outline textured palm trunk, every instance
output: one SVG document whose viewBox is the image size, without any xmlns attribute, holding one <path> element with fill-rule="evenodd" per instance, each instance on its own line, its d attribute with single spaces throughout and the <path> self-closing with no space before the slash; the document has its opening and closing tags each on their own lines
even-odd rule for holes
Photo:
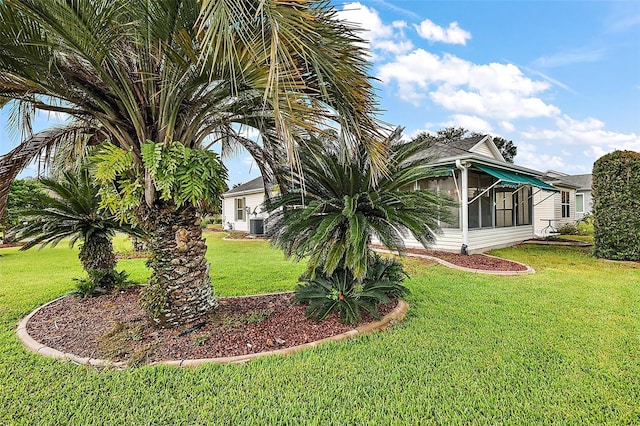
<svg viewBox="0 0 640 426">
<path fill-rule="evenodd" d="M 149 246 L 152 256 L 149 262 L 153 272 L 148 285 L 141 297 L 140 304 L 145 309 L 148 318 L 153 324 L 164 327 L 183 324 L 198 320 L 218 305 L 209 278 L 209 267 L 205 257 L 206 247 L 195 208 L 188 206 L 177 208 L 171 203 L 160 204 L 156 202 L 144 218 L 150 235 Z"/>
<path fill-rule="evenodd" d="M 93 236 L 87 239 L 80 247 L 79 258 L 85 271 L 89 274 L 90 278 L 95 280 L 96 288 L 104 290 L 108 290 L 113 289 L 115 269 L 117 262 L 113 249 L 112 240 L 108 237 L 100 235 L 101 236 Z"/>
</svg>

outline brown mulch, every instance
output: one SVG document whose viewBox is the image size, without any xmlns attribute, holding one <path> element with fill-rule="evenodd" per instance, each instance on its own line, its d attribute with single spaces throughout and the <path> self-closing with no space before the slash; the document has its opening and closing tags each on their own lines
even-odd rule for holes
<svg viewBox="0 0 640 426">
<path fill-rule="evenodd" d="M 41 309 L 28 321 L 27 330 L 30 336 L 40 343 L 58 350 L 79 356 L 128 362 L 138 364 L 164 360 L 194 359 L 233 356 L 255 353 L 290 347 L 318 340 L 351 330 L 355 326 L 341 324 L 335 315 L 319 323 L 304 317 L 305 306 L 293 303 L 293 293 L 232 298 L 220 298 L 218 307 L 202 321 L 175 328 L 162 329 L 148 326 L 143 313 L 137 303 L 140 287 L 131 287 L 115 294 L 83 299 L 69 295 Z M 384 315 L 389 313 L 398 303 L 394 300 L 378 309 Z M 372 322 L 374 318 L 366 317 L 363 323 Z"/>
<path fill-rule="evenodd" d="M 25 245 L 27 243 L 23 242 L 19 242 L 15 243 L 6 243 L 0 244 L 0 249 L 3 248 L 8 248 L 21 247 Z"/>
<path fill-rule="evenodd" d="M 527 267 L 518 263 L 503 259 L 478 254 L 468 255 L 462 255 L 457 253 L 434 250 L 407 248 L 405 252 L 409 253 L 432 256 L 458 266 L 479 270 L 492 271 L 502 271 L 515 272 L 526 271 Z M 384 248 L 381 246 L 372 246 L 375 248 Z"/>
</svg>

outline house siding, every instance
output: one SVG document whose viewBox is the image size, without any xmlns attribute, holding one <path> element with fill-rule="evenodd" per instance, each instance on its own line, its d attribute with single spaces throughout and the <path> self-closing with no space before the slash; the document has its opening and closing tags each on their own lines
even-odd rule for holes
<svg viewBox="0 0 640 426">
<path fill-rule="evenodd" d="M 521 226 L 485 229 L 469 230 L 469 240 L 468 249 L 470 253 L 475 253 L 488 250 L 510 246 L 533 237 L 533 225 L 525 225 Z"/>
<path fill-rule="evenodd" d="M 478 146 L 474 148 L 472 152 L 489 157 L 495 159 L 497 159 L 493 152 L 486 143 L 483 143 Z"/>
<path fill-rule="evenodd" d="M 469 239 L 468 250 L 470 254 L 482 252 L 493 249 L 505 247 L 524 241 L 533 237 L 533 225 L 511 227 L 479 229 L 469 231 Z M 446 229 L 440 234 L 438 234 L 436 242 L 428 248 L 435 250 L 440 250 L 454 252 L 460 252 L 462 244 L 462 231 L 458 229 Z M 410 236 L 403 239 L 407 248 L 424 248 L 414 237 Z"/>
<path fill-rule="evenodd" d="M 534 232 L 536 236 L 542 236 L 546 233 L 542 231 L 548 226 L 548 219 L 554 219 L 558 217 L 555 214 L 555 205 L 556 197 L 558 197 L 558 203 L 560 203 L 560 199 L 558 195 L 548 191 L 541 190 L 536 192 L 533 198 L 534 200 Z M 557 222 L 551 222 L 555 225 Z M 560 212 L 560 207 L 557 208 Z"/>
<path fill-rule="evenodd" d="M 561 191 L 569 192 L 570 208 L 569 217 L 565 218 L 562 217 L 562 205 L 561 192 L 556 193 L 553 198 L 554 198 L 554 218 L 558 220 L 555 223 L 556 227 L 559 227 L 567 223 L 574 223 L 576 219 L 575 208 L 575 190 L 573 189 L 558 187 Z"/>
<path fill-rule="evenodd" d="M 430 247 L 431 249 L 449 251 L 460 251 L 462 243 L 462 235 L 460 230 L 456 229 L 445 229 L 442 233 L 437 235 L 437 240 L 435 244 Z M 420 242 L 416 240 L 413 236 L 408 236 L 404 238 L 405 244 L 407 248 L 423 248 Z"/>
<path fill-rule="evenodd" d="M 229 223 L 234 230 L 249 232 L 249 219 L 253 216 L 252 212 L 256 209 L 257 217 L 266 217 L 268 216 L 266 212 L 262 212 L 262 205 L 264 201 L 264 192 L 258 192 L 260 193 L 244 194 L 231 194 L 223 198 L 223 225 L 227 228 Z M 235 221 L 235 204 L 234 200 L 238 198 L 245 198 L 245 204 L 249 209 L 249 213 L 245 215 L 245 220 L 239 221 Z"/>
</svg>

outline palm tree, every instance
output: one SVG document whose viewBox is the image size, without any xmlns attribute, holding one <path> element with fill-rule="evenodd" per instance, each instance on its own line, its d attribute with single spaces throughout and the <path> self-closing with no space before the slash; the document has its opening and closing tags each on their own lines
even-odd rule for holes
<svg viewBox="0 0 640 426">
<path fill-rule="evenodd" d="M 39 179 L 45 191 L 34 196 L 33 207 L 22 211 L 21 223 L 13 230 L 17 239 L 32 238 L 20 250 L 26 250 L 39 244 L 42 248 L 50 244 L 54 246 L 66 238 L 70 238 L 70 246 L 74 246 L 77 241 L 81 239 L 79 258 L 85 271 L 94 282 L 98 290 L 109 291 L 115 282 L 116 270 L 116 258 L 113 250 L 112 239 L 116 231 L 120 231 L 140 236 L 142 232 L 118 221 L 116 217 L 100 208 L 99 188 L 94 184 L 86 169 L 78 173 L 67 171 L 63 173 L 61 180 Z"/>
<path fill-rule="evenodd" d="M 251 152 L 265 177 L 274 173 L 277 181 L 284 162 L 296 165 L 297 149 L 303 135 L 327 124 L 339 128 L 351 145 L 366 139 L 373 179 L 382 162 L 385 147 L 378 140 L 374 115 L 376 105 L 367 71 L 366 55 L 352 25 L 339 21 L 327 0 L 302 0 L 289 3 L 277 0 L 6 0 L 0 2 L 0 106 L 8 100 L 29 118 L 35 109 L 70 115 L 73 137 L 68 137 L 67 128 L 56 129 L 52 135 L 36 135 L 0 159 L 0 211 L 6 186 L 35 155 L 67 145 L 83 131 L 87 141 L 109 141 L 101 157 L 100 179 L 108 186 L 111 206 L 130 208 L 149 231 L 153 270 L 144 304 L 154 324 L 173 325 L 198 319 L 217 304 L 209 280 L 204 243 L 198 223 L 198 207 L 202 201 L 216 202 L 224 188 L 225 171 L 216 155 L 205 155 L 214 144 L 221 144 L 223 156 L 240 144 Z M 162 174 L 161 164 L 183 169 L 184 174 L 169 182 L 171 175 Z M 241 129 L 255 129 L 262 136 L 259 143 L 244 136 Z"/>
<path fill-rule="evenodd" d="M 410 234 L 426 247 L 433 242 L 439 229 L 438 220 L 446 221 L 450 217 L 449 208 L 456 203 L 427 190 L 414 190 L 414 185 L 418 180 L 437 175 L 438 170 L 429 165 L 430 159 L 420 154 L 432 143 L 422 137 L 406 143 L 400 140 L 402 129 L 398 127 L 389 137 L 390 149 L 387 160 L 387 173 L 380 176 L 376 185 L 372 184 L 370 157 L 364 148 L 351 152 L 339 138 L 318 138 L 299 153 L 304 170 L 304 183 L 298 188 L 268 201 L 267 208 L 270 213 L 268 225 L 271 241 L 288 255 L 300 259 L 309 256 L 308 273 L 312 275 L 319 267 L 325 275 L 330 275 L 338 269 L 345 270 L 359 281 L 366 276 L 371 251 L 368 246 L 374 236 L 387 248 L 400 252 L 405 249 L 403 238 Z M 297 184 L 294 173 L 293 186 Z"/>
</svg>

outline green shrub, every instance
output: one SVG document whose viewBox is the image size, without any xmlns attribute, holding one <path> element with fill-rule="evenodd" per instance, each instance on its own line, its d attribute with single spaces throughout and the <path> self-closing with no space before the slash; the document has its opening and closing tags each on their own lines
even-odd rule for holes
<svg viewBox="0 0 640 426">
<path fill-rule="evenodd" d="M 89 271 L 89 276 L 84 278 L 77 278 L 73 280 L 76 282 L 76 288 L 72 293 L 82 297 L 86 297 L 104 294 L 107 292 L 106 288 L 112 288 L 119 289 L 124 288 L 132 284 L 132 281 L 128 281 L 128 273 L 125 271 L 115 271 L 108 269 L 96 269 Z M 108 283 L 107 287 L 104 283 Z"/>
<path fill-rule="evenodd" d="M 558 233 L 562 235 L 579 235 L 580 231 L 576 225 L 572 223 L 567 223 L 557 228 Z"/>
<path fill-rule="evenodd" d="M 302 283 L 298 286 L 295 292 L 295 299 L 301 303 L 308 303 L 305 315 L 318 321 L 323 321 L 331 312 L 337 312 L 342 322 L 348 324 L 358 323 L 362 321 L 361 311 L 365 311 L 375 318 L 381 318 L 376 306 L 380 303 L 388 303 L 390 296 L 400 297 L 408 293 L 408 289 L 401 284 L 407 276 L 403 269 L 402 264 L 391 258 L 383 258 L 372 252 L 368 261 L 367 273 L 361 282 L 355 279 L 354 274 L 347 268 L 338 268 L 330 275 L 325 274 L 321 266 L 317 267 L 313 278 L 306 272 L 301 278 Z"/>
<path fill-rule="evenodd" d="M 592 188 L 594 225 L 594 253 L 596 257 L 619 260 L 640 260 L 640 154 L 632 151 L 616 151 L 602 157 L 595 162 L 593 170 L 593 184 Z"/>
<path fill-rule="evenodd" d="M 594 219 L 593 214 L 589 213 L 588 213 L 584 215 L 579 219 L 578 223 L 583 223 L 587 225 L 592 225 L 594 221 Z"/>
</svg>

